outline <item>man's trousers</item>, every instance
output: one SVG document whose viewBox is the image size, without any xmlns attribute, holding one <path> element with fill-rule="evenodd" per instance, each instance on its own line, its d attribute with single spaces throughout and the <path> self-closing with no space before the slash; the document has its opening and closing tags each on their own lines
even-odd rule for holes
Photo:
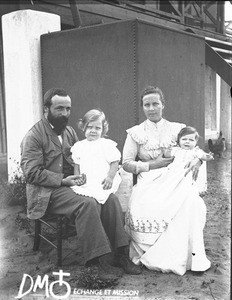
<svg viewBox="0 0 232 300">
<path fill-rule="evenodd" d="M 93 198 L 75 194 L 71 188 L 67 187 L 61 187 L 53 190 L 48 208 L 48 212 L 55 214 L 64 214 L 71 218 L 75 218 L 75 224 L 76 228 L 78 245 L 80 245 L 82 254 L 86 262 L 94 258 L 111 252 L 115 250 L 119 247 L 126 246 L 128 245 L 128 236 L 124 230 L 123 213 L 118 198 L 112 193 L 104 204 L 100 204 Z"/>
</svg>

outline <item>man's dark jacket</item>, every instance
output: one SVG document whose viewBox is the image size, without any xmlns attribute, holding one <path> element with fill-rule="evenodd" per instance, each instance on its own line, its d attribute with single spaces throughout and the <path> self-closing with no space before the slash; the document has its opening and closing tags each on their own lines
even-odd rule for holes
<svg viewBox="0 0 232 300">
<path fill-rule="evenodd" d="M 26 178 L 27 184 L 26 190 L 27 194 L 27 214 L 29 219 L 36 219 L 42 217 L 45 213 L 49 202 L 50 196 L 54 188 L 57 188 L 61 186 L 62 179 L 64 178 L 63 167 L 64 158 L 70 164 L 70 168 L 73 168 L 73 162 L 71 158 L 71 154 L 70 149 L 78 139 L 76 134 L 73 128 L 68 125 L 62 134 L 62 146 L 58 137 L 45 117 L 43 116 L 41 120 L 34 125 L 25 136 L 21 144 L 21 167 Z"/>
</svg>

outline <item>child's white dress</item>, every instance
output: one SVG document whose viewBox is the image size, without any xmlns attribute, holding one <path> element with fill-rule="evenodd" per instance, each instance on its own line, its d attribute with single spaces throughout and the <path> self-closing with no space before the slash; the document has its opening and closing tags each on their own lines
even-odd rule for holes
<svg viewBox="0 0 232 300">
<path fill-rule="evenodd" d="M 115 193 L 118 189 L 121 182 L 121 178 L 117 171 L 114 178 L 112 188 L 107 190 L 103 189 L 102 181 L 106 178 L 110 168 L 110 163 L 115 161 L 119 161 L 121 157 L 121 153 L 117 148 L 117 143 L 109 139 L 101 138 L 95 141 L 88 141 L 87 139 L 80 141 L 76 142 L 71 149 L 72 156 L 74 163 L 80 165 L 80 173 L 86 174 L 87 180 L 85 184 L 80 186 L 72 186 L 73 191 L 78 194 L 95 198 L 99 203 L 104 204 L 108 198 L 111 193 Z"/>
</svg>

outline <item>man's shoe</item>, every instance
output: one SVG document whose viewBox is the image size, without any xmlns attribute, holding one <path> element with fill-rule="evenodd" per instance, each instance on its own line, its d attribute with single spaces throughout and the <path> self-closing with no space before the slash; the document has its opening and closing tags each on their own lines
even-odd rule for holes
<svg viewBox="0 0 232 300">
<path fill-rule="evenodd" d="M 97 256 L 96 258 L 94 258 L 86 262 L 85 265 L 87 267 L 91 267 L 96 265 L 99 264 L 99 260 Z"/>
<path fill-rule="evenodd" d="M 105 273 L 105 272 L 101 270 L 101 271 L 98 272 L 98 278 L 102 281 L 106 281 L 110 282 L 109 281 L 111 282 L 114 281 L 112 282 L 117 283 L 120 277 L 112 274 Z"/>
<path fill-rule="evenodd" d="M 113 265 L 114 259 L 114 255 L 111 251 L 110 253 L 107 253 L 98 257 L 98 259 L 100 262 L 104 262 L 103 261 L 109 264 L 109 265 Z"/>
<path fill-rule="evenodd" d="M 106 282 L 112 282 L 117 283 L 120 277 L 121 276 L 114 275 L 116 274 L 109 273 L 103 270 L 100 266 L 100 264 L 96 265 L 94 265 L 88 268 L 90 273 L 91 274 L 98 280 L 100 280 Z"/>
<path fill-rule="evenodd" d="M 204 275 L 204 271 L 191 271 L 194 276 L 203 276 Z"/>
<path fill-rule="evenodd" d="M 128 256 L 124 255 L 120 255 L 119 257 L 118 255 L 118 265 L 122 267 L 125 272 L 125 273 L 133 275 L 138 275 L 142 273 L 142 271 L 140 266 L 136 265 L 130 260 Z"/>
<path fill-rule="evenodd" d="M 98 268 L 107 274 L 109 274 L 114 275 L 118 277 L 122 277 L 123 273 L 124 273 L 123 269 L 119 268 L 120 267 L 115 267 L 109 264 L 108 262 L 104 261 L 104 259 L 99 258 L 99 263 Z"/>
</svg>

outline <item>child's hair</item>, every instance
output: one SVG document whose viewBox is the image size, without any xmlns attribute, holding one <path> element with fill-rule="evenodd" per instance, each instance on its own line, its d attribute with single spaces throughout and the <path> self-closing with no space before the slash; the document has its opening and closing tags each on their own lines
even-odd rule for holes
<svg viewBox="0 0 232 300">
<path fill-rule="evenodd" d="M 103 128 L 102 133 L 102 137 L 107 136 L 107 133 L 109 129 L 109 125 L 104 113 L 101 109 L 91 109 L 93 110 L 89 110 L 84 116 L 82 120 L 81 118 L 78 122 L 78 128 L 82 130 L 85 134 L 86 128 L 90 122 L 92 122 L 96 121 L 100 119 L 102 122 L 102 126 Z"/>
<path fill-rule="evenodd" d="M 199 134 L 195 128 L 190 126 L 185 126 L 187 127 L 182 128 L 178 134 L 177 139 L 177 144 L 179 145 L 180 138 L 186 135 L 191 134 L 195 134 L 196 141 L 200 140 L 199 139 Z"/>
</svg>

